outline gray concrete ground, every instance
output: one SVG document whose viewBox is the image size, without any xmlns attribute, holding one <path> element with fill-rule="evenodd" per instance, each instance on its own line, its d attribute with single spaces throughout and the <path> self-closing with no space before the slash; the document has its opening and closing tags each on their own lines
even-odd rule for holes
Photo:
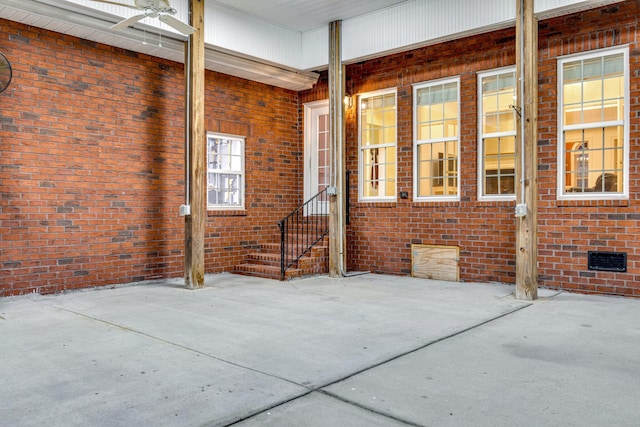
<svg viewBox="0 0 640 427">
<path fill-rule="evenodd" d="M 588 296 L 541 290 L 541 298 L 533 303 L 514 300 L 512 286 L 493 284 L 466 284 L 377 275 L 333 279 L 323 276 L 283 283 L 234 275 L 207 276 L 207 287 L 193 292 L 182 288 L 180 280 L 52 295 L 0 299 L 0 426 L 407 426 L 635 426 L 640 425 L 640 301 L 613 297 Z"/>
</svg>

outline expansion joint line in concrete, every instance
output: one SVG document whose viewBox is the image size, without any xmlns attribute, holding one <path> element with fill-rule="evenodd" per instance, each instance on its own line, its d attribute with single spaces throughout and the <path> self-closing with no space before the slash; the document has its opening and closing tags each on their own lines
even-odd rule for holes
<svg viewBox="0 0 640 427">
<path fill-rule="evenodd" d="M 114 327 L 143 336 L 150 339 L 191 352 L 215 360 L 219 362 L 267 376 L 301 387 L 308 388 L 288 379 L 253 368 L 226 360 L 196 349 L 177 343 L 137 330 L 102 319 L 84 314 L 76 311 L 61 307 L 54 307 L 57 309 L 108 325 Z"/>
<path fill-rule="evenodd" d="M 360 374 L 376 368 L 441 342 L 452 338 L 502 318 L 528 307 L 533 304 L 524 304 L 507 312 L 465 328 L 453 333 L 428 342 L 410 350 L 398 354 L 374 364 L 353 372 L 348 375 L 319 386 L 310 386 L 301 384 L 283 377 L 223 359 L 193 348 L 161 338 L 102 319 L 65 308 L 56 306 L 55 308 L 64 311 L 117 328 L 141 335 L 147 338 L 186 350 L 226 364 L 280 380 L 307 390 L 286 400 L 280 401 L 268 407 L 254 411 L 242 418 L 225 425 L 228 427 L 249 419 L 261 413 L 269 411 L 315 392 L 328 396 L 364 410 L 411 426 L 421 427 L 421 425 L 377 410 L 362 404 L 345 398 L 324 389 L 330 386 L 342 382 Z"/>
<path fill-rule="evenodd" d="M 375 409 L 355 401 L 350 400 L 324 389 L 330 386 L 344 381 L 357 375 L 376 368 L 411 354 L 422 350 L 433 345 L 455 337 L 492 322 L 510 315 L 525 308 L 529 307 L 534 304 L 530 303 L 515 308 L 507 312 L 478 323 L 453 333 L 429 342 L 413 349 L 406 351 L 374 364 L 354 372 L 348 375 L 320 386 L 305 386 L 300 384 L 294 383 L 309 390 L 309 391 L 298 396 L 275 404 L 268 408 L 242 418 L 223 427 L 229 427 L 249 419 L 263 412 L 270 411 L 307 395 L 313 392 L 317 392 L 361 409 L 405 424 L 409 426 L 422 427 L 424 426 Z"/>
</svg>

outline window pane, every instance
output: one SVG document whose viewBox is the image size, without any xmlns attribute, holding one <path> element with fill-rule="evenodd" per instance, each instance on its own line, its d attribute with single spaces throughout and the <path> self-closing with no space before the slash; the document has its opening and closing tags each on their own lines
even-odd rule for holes
<svg viewBox="0 0 640 427">
<path fill-rule="evenodd" d="M 620 77 L 615 77 L 613 78 L 608 78 L 604 80 L 604 99 L 617 99 L 623 97 L 623 79 Z"/>
<path fill-rule="evenodd" d="M 583 66 L 582 77 L 583 80 L 587 80 L 595 78 L 599 78 L 603 75 L 602 66 L 602 58 L 598 57 L 599 58 L 595 58 L 584 60 L 582 66 Z"/>
<path fill-rule="evenodd" d="M 383 128 L 379 127 L 376 128 L 371 131 L 372 137 L 372 141 L 370 142 L 374 145 L 383 144 L 384 142 L 384 137 Z"/>
<path fill-rule="evenodd" d="M 620 142 L 623 129 L 620 125 L 614 127 L 569 131 L 565 132 L 565 188 L 567 192 L 622 192 L 622 187 L 624 152 Z"/>
<path fill-rule="evenodd" d="M 623 81 L 623 54 L 617 54 L 604 57 L 593 58 L 582 61 L 567 62 L 563 66 L 563 97 L 564 125 L 575 125 L 583 123 L 596 123 L 606 121 L 621 120 L 624 94 Z"/>
<path fill-rule="evenodd" d="M 514 183 L 515 177 L 515 148 L 516 120 L 515 111 L 511 106 L 515 103 L 516 87 L 515 71 L 507 71 L 501 74 L 481 77 L 483 91 L 482 96 L 484 101 L 481 106 L 481 112 L 483 121 L 481 142 L 482 150 L 482 164 L 479 168 L 479 173 L 483 183 L 483 195 L 513 195 L 515 191 Z M 488 136 L 499 132 L 501 136 Z M 492 102 L 486 102 L 490 99 L 496 100 Z M 485 80 L 490 84 L 484 84 Z"/>
<path fill-rule="evenodd" d="M 395 155 L 396 147 L 396 124 L 395 93 L 361 98 L 360 120 L 361 126 L 360 134 L 361 166 L 361 181 L 362 197 L 395 197 L 396 175 Z M 377 146 L 380 148 L 371 148 Z"/>
<path fill-rule="evenodd" d="M 564 85 L 563 96 L 564 101 L 565 105 L 578 104 L 582 102 L 582 85 L 579 83 L 568 83 Z"/>
<path fill-rule="evenodd" d="M 600 193 L 623 192 L 624 172 L 624 124 L 620 126 L 616 123 L 624 120 L 625 87 L 624 62 L 624 53 L 617 53 L 604 56 L 563 63 L 563 125 L 576 127 L 582 124 L 590 124 L 589 128 L 564 131 L 564 155 L 561 163 L 564 173 L 564 190 L 568 193 Z"/>
<path fill-rule="evenodd" d="M 423 123 L 429 121 L 429 112 L 430 114 L 429 106 L 423 105 L 421 105 L 417 107 L 417 117 L 418 123 Z"/>
<path fill-rule="evenodd" d="M 486 140 L 484 144 L 485 150 L 485 161 L 484 165 L 485 171 L 485 180 L 484 184 L 485 190 L 485 194 L 489 195 L 508 194 L 513 194 L 515 190 L 514 184 L 515 174 L 515 156 L 514 152 L 515 144 L 515 137 L 505 137 L 501 138 L 490 138 Z"/>
<path fill-rule="evenodd" d="M 486 94 L 495 93 L 498 89 L 498 78 L 497 74 L 492 76 L 488 76 L 483 78 L 482 81 L 482 91 L 484 97 Z"/>
<path fill-rule="evenodd" d="M 485 139 L 484 144 L 485 156 L 493 155 L 497 155 L 500 151 L 499 152 L 500 145 L 499 143 L 500 139 L 498 138 L 489 138 Z"/>
<path fill-rule="evenodd" d="M 513 111 L 508 111 L 499 114 L 498 118 L 499 122 L 498 132 L 511 132 L 515 131 L 515 119 Z"/>
<path fill-rule="evenodd" d="M 221 138 L 213 136 L 208 136 L 207 141 L 207 200 L 208 206 L 215 207 L 242 206 L 243 202 L 242 194 L 243 142 L 241 139 L 237 139 Z"/>
<path fill-rule="evenodd" d="M 457 119 L 458 115 L 458 106 L 457 102 L 447 102 L 444 106 L 444 113 L 445 119 Z"/>
<path fill-rule="evenodd" d="M 417 162 L 416 166 L 417 182 L 417 197 L 452 195 L 457 195 L 458 175 L 458 152 L 457 154 L 459 128 L 458 115 L 458 82 L 447 82 L 447 83 L 430 85 L 416 90 L 416 108 L 419 113 L 417 117 L 417 138 L 420 142 L 417 146 Z M 451 139 L 445 142 L 439 141 L 443 139 Z M 493 103 L 497 103 L 494 98 Z M 429 142 L 434 140 L 438 142 Z"/>
<path fill-rule="evenodd" d="M 418 146 L 418 160 L 419 182 L 418 196 L 428 196 L 435 195 L 433 188 L 435 180 L 439 187 L 441 187 L 443 183 L 443 171 L 439 168 L 442 166 L 437 157 L 434 160 L 433 151 L 433 147 L 436 145 L 442 146 L 443 144 L 422 144 Z"/>
<path fill-rule="evenodd" d="M 599 79 L 594 81 L 585 81 L 583 85 L 583 101 L 586 102 L 594 101 L 598 101 L 602 100 L 602 80 Z"/>
<path fill-rule="evenodd" d="M 513 111 L 510 106 L 515 103 L 515 87 L 511 90 L 503 90 L 499 93 L 498 98 L 498 109 L 501 111 Z"/>
<path fill-rule="evenodd" d="M 430 115 L 429 120 L 433 122 L 434 121 L 442 121 L 445 115 L 443 109 L 443 105 L 439 103 L 437 104 L 431 104 L 429 105 Z"/>
<path fill-rule="evenodd" d="M 384 140 L 383 138 L 384 143 L 393 142 L 396 140 L 396 128 L 394 127 L 388 127 L 384 129 Z"/>
</svg>

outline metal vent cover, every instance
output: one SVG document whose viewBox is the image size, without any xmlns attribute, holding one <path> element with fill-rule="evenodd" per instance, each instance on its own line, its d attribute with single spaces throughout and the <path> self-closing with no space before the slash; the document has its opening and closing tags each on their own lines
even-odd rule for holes
<svg viewBox="0 0 640 427">
<path fill-rule="evenodd" d="M 588 251 L 588 269 L 591 270 L 606 271 L 623 272 L 627 272 L 627 254 L 623 252 L 612 252 L 592 251 Z"/>
</svg>

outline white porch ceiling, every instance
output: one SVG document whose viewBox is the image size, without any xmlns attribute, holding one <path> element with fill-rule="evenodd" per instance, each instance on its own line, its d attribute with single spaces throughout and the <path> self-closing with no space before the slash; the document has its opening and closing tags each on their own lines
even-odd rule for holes
<svg viewBox="0 0 640 427">
<path fill-rule="evenodd" d="M 363 15 L 405 2 L 408 0 L 278 0 L 268 1 L 246 0 L 214 0 L 213 3 L 217 3 L 225 6 L 265 20 L 282 27 L 302 32 L 325 27 L 331 22 L 338 20 L 345 20 Z"/>
<path fill-rule="evenodd" d="M 343 21 L 343 61 L 348 63 L 514 25 L 517 0 L 205 0 L 206 69 L 297 91 L 310 88 L 317 79 L 316 70 L 326 69 L 328 61 L 328 23 L 337 20 Z M 87 0 L 0 0 L 0 17 L 41 28 L 178 62 L 184 62 L 184 37 L 157 20 L 147 19 L 126 30 L 111 30 L 111 25 L 135 14 L 135 10 Z M 623 0 L 536 0 L 535 11 L 540 19 L 615 3 Z M 177 18 L 188 21 L 188 0 L 170 0 L 178 11 Z M 134 0 L 114 0 L 132 4 Z"/>
</svg>

